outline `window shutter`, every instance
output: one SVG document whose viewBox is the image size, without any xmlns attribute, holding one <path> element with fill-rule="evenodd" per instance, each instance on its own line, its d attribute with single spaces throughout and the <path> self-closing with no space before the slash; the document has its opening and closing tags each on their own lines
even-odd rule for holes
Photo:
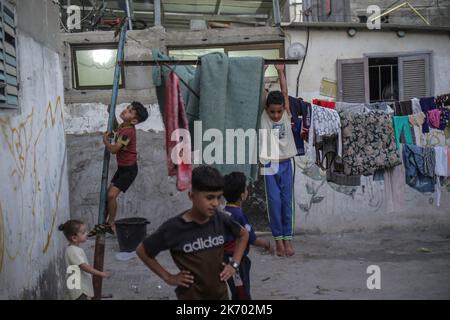
<svg viewBox="0 0 450 320">
<path fill-rule="evenodd" d="M 18 81 L 17 62 L 16 39 L 16 16 L 14 8 L 11 7 L 4 2 L 6 1 L 0 1 L 0 107 L 7 108 L 16 108 L 18 105 Z"/>
<path fill-rule="evenodd" d="M 351 103 L 363 103 L 369 101 L 369 90 L 368 92 L 369 85 L 367 59 L 346 59 L 342 60 L 337 60 L 338 95 L 337 100 L 339 101 Z"/>
<path fill-rule="evenodd" d="M 399 57 L 399 100 L 408 100 L 412 98 L 428 97 L 432 95 L 431 91 L 430 72 L 430 54 L 421 54 L 417 55 Z"/>
</svg>

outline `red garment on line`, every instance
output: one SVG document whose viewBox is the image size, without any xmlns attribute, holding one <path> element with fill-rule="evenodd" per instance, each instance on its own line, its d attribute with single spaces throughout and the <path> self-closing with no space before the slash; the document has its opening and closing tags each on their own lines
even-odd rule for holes
<svg viewBox="0 0 450 320">
<path fill-rule="evenodd" d="M 313 104 L 323 107 L 331 109 L 335 109 L 336 103 L 333 101 L 329 101 L 318 99 L 314 99 L 312 100 L 312 104 Z"/>
<path fill-rule="evenodd" d="M 183 100 L 178 76 L 173 72 L 171 72 L 166 80 L 165 89 L 165 105 L 164 120 L 166 136 L 166 148 L 167 156 L 168 176 L 177 176 L 177 189 L 180 191 L 184 191 L 191 188 L 192 169 L 192 165 L 188 164 L 183 161 L 183 154 L 178 154 L 177 159 L 178 159 L 177 164 L 172 161 L 172 153 L 175 147 L 182 139 L 182 137 L 176 129 L 186 129 L 188 132 L 188 121 L 185 112 L 185 108 Z M 187 152 L 190 160 L 190 141 L 187 141 L 186 146 L 188 146 L 189 150 L 182 150 Z M 172 135 L 175 130 L 176 137 L 175 135 L 173 140 Z"/>
</svg>

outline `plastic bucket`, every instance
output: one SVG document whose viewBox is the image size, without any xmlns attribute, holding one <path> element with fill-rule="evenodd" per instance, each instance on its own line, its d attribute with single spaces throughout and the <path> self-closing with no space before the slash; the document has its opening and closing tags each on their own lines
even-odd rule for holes
<svg viewBox="0 0 450 320">
<path fill-rule="evenodd" d="M 146 235 L 146 230 L 147 226 L 150 222 L 144 218 L 135 217 L 131 218 L 126 218 L 115 221 L 116 229 L 116 233 L 119 245 L 120 252 L 130 252 L 135 251 L 138 245 L 145 239 Z"/>
</svg>

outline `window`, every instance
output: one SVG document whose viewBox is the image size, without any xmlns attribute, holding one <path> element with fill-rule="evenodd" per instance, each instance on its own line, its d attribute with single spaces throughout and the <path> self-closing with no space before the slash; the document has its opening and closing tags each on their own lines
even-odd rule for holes
<svg viewBox="0 0 450 320">
<path fill-rule="evenodd" d="M 18 108 L 18 74 L 17 69 L 18 65 L 17 61 L 16 42 L 16 19 L 15 10 L 4 2 L 4 1 L 0 0 L 0 108 Z"/>
<path fill-rule="evenodd" d="M 338 101 L 353 103 L 366 102 L 408 100 L 415 97 L 419 98 L 429 96 L 431 96 L 434 90 L 431 62 L 431 52 L 426 52 L 422 53 L 382 54 L 367 54 L 364 58 L 354 59 L 337 60 L 338 96 Z"/>
<path fill-rule="evenodd" d="M 398 60 L 397 56 L 392 58 L 369 58 L 369 80 L 370 102 L 383 101 L 398 101 Z"/>
<path fill-rule="evenodd" d="M 111 89 L 113 85 L 114 74 L 117 54 L 117 44 L 97 44 L 95 45 L 86 45 L 72 46 L 73 78 L 73 88 L 83 90 L 90 89 Z M 124 69 L 122 66 L 119 84 L 120 89 L 124 87 Z"/>
<path fill-rule="evenodd" d="M 256 56 L 260 56 L 266 59 L 278 59 L 284 57 L 284 47 L 283 43 L 271 43 L 267 44 L 234 45 L 229 45 L 221 47 L 185 48 L 175 48 L 169 49 L 169 55 L 181 60 L 194 60 L 203 55 L 213 52 L 221 52 L 225 53 L 230 57 Z M 265 77 L 277 77 L 277 73 L 275 67 L 270 65 L 265 74 Z"/>
</svg>

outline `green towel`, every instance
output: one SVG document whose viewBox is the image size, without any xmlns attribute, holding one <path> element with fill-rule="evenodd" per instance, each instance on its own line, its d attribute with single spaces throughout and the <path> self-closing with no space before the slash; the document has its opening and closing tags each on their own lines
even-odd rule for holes
<svg viewBox="0 0 450 320">
<path fill-rule="evenodd" d="M 211 53 L 201 57 L 201 65 L 198 69 L 193 84 L 193 89 L 201 95 L 199 100 L 191 95 L 187 109 L 190 124 L 191 134 L 193 133 L 193 122 L 196 118 L 201 119 L 203 132 L 211 128 L 221 130 L 223 138 L 223 161 L 226 162 L 226 129 L 241 129 L 245 131 L 249 129 L 258 129 L 261 107 L 261 95 L 263 88 L 264 72 L 264 59 L 260 57 L 249 57 L 229 58 L 225 53 Z M 231 165 L 223 164 L 215 165 L 224 175 L 233 171 L 242 171 L 247 177 L 255 178 L 257 173 L 257 165 L 249 165 L 249 146 L 246 140 L 245 157 L 245 164 L 237 164 Z M 237 145 L 234 145 L 234 164 L 237 159 Z M 203 151 L 208 146 L 212 142 L 203 142 Z"/>
<path fill-rule="evenodd" d="M 159 106 L 161 114 L 164 115 L 165 97 L 165 81 L 168 75 L 172 71 L 169 67 L 163 66 L 156 66 L 152 68 L 152 74 L 153 82 L 156 88 L 156 92 Z M 178 77 L 184 80 L 191 87 L 192 87 L 195 75 L 195 69 L 193 66 L 171 65 L 169 66 L 174 70 Z M 162 53 L 157 49 L 152 49 L 152 56 L 155 61 L 161 60 L 174 60 L 174 58 L 167 56 Z M 189 104 L 189 100 L 192 93 L 182 82 L 180 82 L 184 101 L 185 105 Z"/>
<path fill-rule="evenodd" d="M 177 74 L 200 96 L 199 100 L 183 83 L 181 86 L 191 133 L 192 145 L 194 144 L 194 121 L 202 120 L 202 136 L 196 139 L 202 139 L 205 131 L 212 128 L 221 130 L 223 139 L 223 161 L 226 162 L 226 129 L 241 129 L 245 131 L 249 129 L 258 129 L 261 112 L 261 95 L 263 88 L 264 72 L 264 59 L 260 57 L 249 57 L 229 58 L 225 53 L 211 53 L 201 57 L 201 65 L 196 68 L 189 66 L 171 66 Z M 212 164 L 224 174 L 236 171 L 240 171 L 250 178 L 256 178 L 258 166 L 249 164 L 249 144 L 246 140 L 245 153 L 245 164 L 226 165 L 222 164 Z M 161 114 L 164 115 L 164 84 L 170 69 L 166 67 L 154 67 L 153 72 L 153 79 L 156 89 Z M 163 60 L 173 59 L 154 49 L 152 53 L 155 60 Z M 234 163 L 237 163 L 237 145 L 234 145 Z M 203 150 L 208 146 L 212 142 L 203 142 Z"/>
</svg>

